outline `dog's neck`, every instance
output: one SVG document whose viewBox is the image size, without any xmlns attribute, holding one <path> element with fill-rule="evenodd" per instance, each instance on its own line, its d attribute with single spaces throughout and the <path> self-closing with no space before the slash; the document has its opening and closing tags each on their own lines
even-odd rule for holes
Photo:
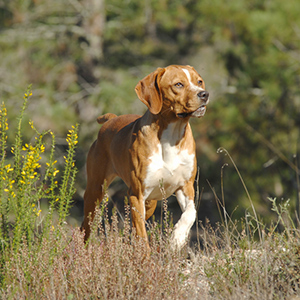
<svg viewBox="0 0 300 300">
<path fill-rule="evenodd" d="M 143 117 L 144 125 L 149 125 L 152 130 L 157 132 L 158 139 L 162 141 L 167 141 L 171 144 L 175 145 L 184 137 L 187 125 L 188 125 L 189 118 L 183 118 L 185 119 L 178 118 L 175 114 L 171 112 L 167 113 L 160 113 L 156 115 L 152 114 L 148 109 Z"/>
</svg>

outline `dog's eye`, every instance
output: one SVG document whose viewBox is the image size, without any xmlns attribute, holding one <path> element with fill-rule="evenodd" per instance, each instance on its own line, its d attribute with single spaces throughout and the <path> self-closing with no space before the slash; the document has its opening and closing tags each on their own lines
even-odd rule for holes
<svg viewBox="0 0 300 300">
<path fill-rule="evenodd" d="M 198 85 L 202 85 L 203 83 L 203 81 L 202 80 L 198 80 L 197 84 L 198 82 Z"/>
<path fill-rule="evenodd" d="M 175 84 L 176 87 L 181 88 L 184 86 L 181 82 L 179 82 Z"/>
</svg>

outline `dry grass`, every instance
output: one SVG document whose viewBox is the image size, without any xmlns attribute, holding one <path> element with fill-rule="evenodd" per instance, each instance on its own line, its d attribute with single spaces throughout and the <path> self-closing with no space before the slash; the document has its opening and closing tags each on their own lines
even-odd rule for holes
<svg viewBox="0 0 300 300">
<path fill-rule="evenodd" d="M 269 234 L 262 232 L 263 240 L 258 242 L 254 234 L 246 234 L 246 229 L 239 234 L 234 224 L 231 229 L 225 230 L 223 226 L 213 230 L 209 225 L 200 229 L 201 248 L 198 244 L 193 249 L 187 246 L 180 252 L 170 251 L 168 229 L 161 235 L 161 228 L 155 223 L 149 225 L 149 232 L 151 252 L 148 257 L 145 244 L 130 231 L 129 213 L 125 218 L 125 230 L 119 231 L 116 214 L 113 215 L 111 225 L 105 217 L 105 210 L 99 210 L 94 226 L 94 232 L 87 246 L 83 244 L 83 235 L 78 228 L 60 227 L 50 232 L 49 236 L 40 243 L 33 244 L 29 249 L 25 239 L 17 254 L 8 255 L 4 268 L 1 295 L 1 299 L 290 299 L 300 295 L 300 248 L 299 231 L 287 228 L 280 234 L 269 231 Z"/>
</svg>

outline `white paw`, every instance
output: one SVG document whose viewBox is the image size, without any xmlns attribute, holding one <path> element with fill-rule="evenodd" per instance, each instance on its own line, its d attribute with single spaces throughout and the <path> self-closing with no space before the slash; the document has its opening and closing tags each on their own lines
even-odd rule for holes
<svg viewBox="0 0 300 300">
<path fill-rule="evenodd" d="M 195 210 L 193 202 L 190 206 L 188 206 L 186 210 L 182 215 L 180 219 L 175 226 L 173 232 L 171 241 L 173 250 L 174 249 L 178 249 L 179 250 L 184 246 L 187 241 L 190 230 L 196 218 L 196 210 Z"/>
<path fill-rule="evenodd" d="M 186 230 L 181 230 L 179 226 L 176 226 L 178 224 L 176 224 L 172 235 L 171 242 L 172 247 L 175 251 L 175 249 L 180 250 L 185 244 L 187 242 L 188 232 L 184 231 Z"/>
</svg>

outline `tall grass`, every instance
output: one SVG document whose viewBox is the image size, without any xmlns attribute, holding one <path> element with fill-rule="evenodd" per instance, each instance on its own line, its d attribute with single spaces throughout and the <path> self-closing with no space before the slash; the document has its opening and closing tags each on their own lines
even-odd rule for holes
<svg viewBox="0 0 300 300">
<path fill-rule="evenodd" d="M 86 246 L 83 241 L 83 233 L 77 228 L 72 228 L 65 223 L 72 200 L 76 172 L 74 157 L 77 140 L 77 126 L 71 129 L 67 137 L 69 148 L 64 160 L 64 167 L 58 171 L 55 156 L 55 137 L 51 131 L 40 133 L 31 122 L 35 138 L 33 143 L 24 144 L 22 140 L 22 128 L 23 116 L 31 91 L 25 93 L 14 145 L 12 149 L 7 149 L 7 112 L 3 103 L 0 114 L 1 133 L 0 206 L 1 217 L 0 246 L 1 255 L 0 268 L 0 299 L 297 299 L 300 295 L 300 240 L 299 223 L 295 223 L 288 209 L 288 202 L 278 203 L 275 199 L 271 199 L 272 209 L 277 215 L 277 221 L 267 227 L 257 216 L 252 205 L 253 213 L 249 213 L 239 222 L 231 219 L 226 211 L 224 197 L 219 203 L 222 209 L 224 222 L 213 228 L 209 223 L 196 225 L 199 233 L 196 245 L 187 245 L 179 252 L 172 251 L 169 243 L 172 229 L 165 199 L 161 218 L 164 227 L 155 222 L 147 223 L 150 246 L 150 253 L 142 240 L 135 236 L 130 224 L 130 207 L 126 200 L 122 231 L 119 228 L 117 210 L 114 210 L 110 221 L 108 217 L 107 201 L 103 201 L 96 213 L 89 242 Z M 49 209 L 41 211 L 41 199 L 48 199 Z"/>
</svg>

